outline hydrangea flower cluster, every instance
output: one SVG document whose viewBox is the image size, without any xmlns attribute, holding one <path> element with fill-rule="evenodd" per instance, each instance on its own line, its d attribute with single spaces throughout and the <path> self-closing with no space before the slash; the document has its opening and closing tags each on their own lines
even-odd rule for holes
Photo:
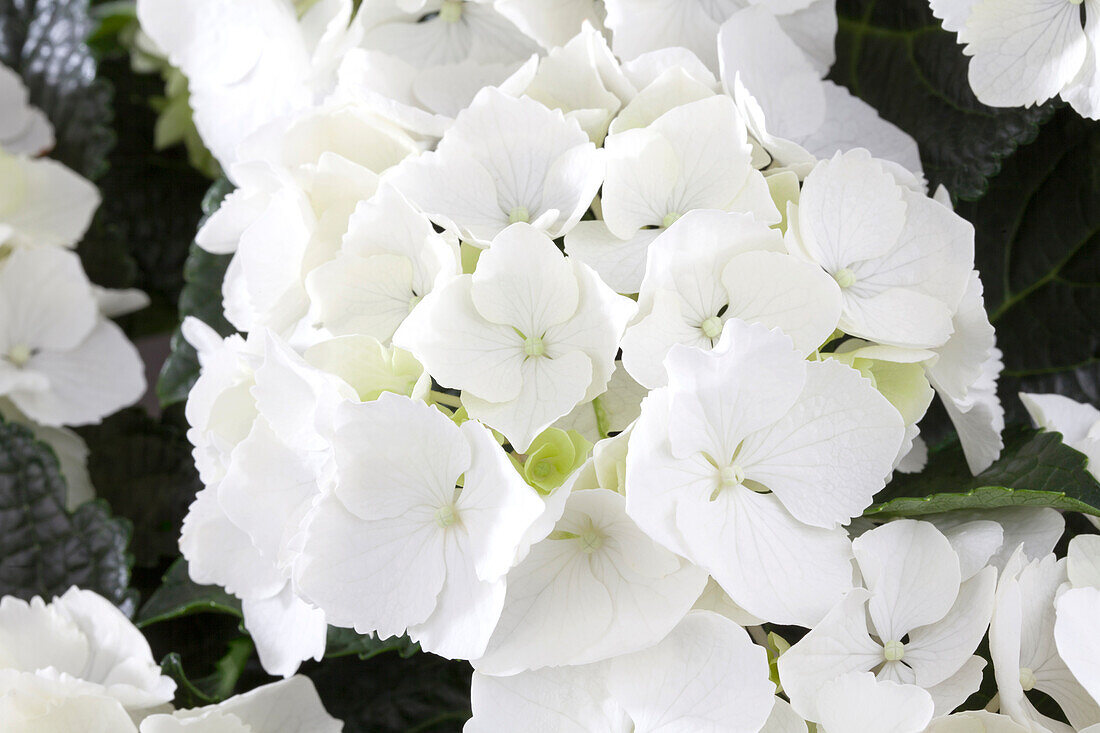
<svg viewBox="0 0 1100 733">
<path fill-rule="evenodd" d="M 9 596 L 0 600 L 0 719 L 5 731 L 28 733 L 339 733 L 343 726 L 324 711 L 311 682 L 305 677 L 295 677 L 259 688 L 216 705 L 195 709 L 173 710 L 171 704 L 177 683 L 162 674 L 142 633 L 109 601 L 90 591 L 73 588 L 48 603 L 38 596 L 28 602 Z"/>
<path fill-rule="evenodd" d="M 146 390 L 144 367 L 137 351 L 111 318 L 143 308 L 149 302 L 145 294 L 135 290 L 106 290 L 91 283 L 73 249 L 84 236 L 101 201 L 96 187 L 78 174 L 44 155 L 54 144 L 53 129 L 43 113 L 29 104 L 27 90 L 16 73 L 0 64 L 0 418 L 26 424 L 57 452 L 69 485 L 69 503 L 75 506 L 93 495 L 84 464 L 88 451 L 81 438 L 67 427 L 91 424 L 137 401 Z"/>
<path fill-rule="evenodd" d="M 1083 542 L 1067 562 L 1050 554 L 1065 526 L 1053 509 L 1007 509 L 877 524 L 859 518 L 893 473 L 921 470 L 927 454 L 918 425 L 937 395 L 957 429 L 972 473 L 986 469 L 1001 453 L 1004 416 L 995 388 L 1002 366 L 974 262 L 974 228 L 954 212 L 944 190 L 928 192 L 914 141 L 824 76 L 831 63 L 836 13 L 828 0 L 703 2 L 484 0 L 321 0 L 139 0 L 138 12 L 149 38 L 189 79 L 197 128 L 235 186 L 196 240 L 209 252 L 233 255 L 222 289 L 226 318 L 241 333 L 225 338 L 192 317 L 182 326 L 203 367 L 187 403 L 188 434 L 205 487 L 189 510 L 180 543 L 193 579 L 237 595 L 265 670 L 291 679 L 303 660 L 322 658 L 329 624 L 383 637 L 406 634 L 427 651 L 474 665 L 471 730 L 637 730 L 826 731 L 1059 730 L 1026 697 L 1032 688 L 1050 694 L 1077 730 L 1100 722 L 1090 647 L 1074 643 L 1098 602 Z M 985 661 L 975 654 L 989 630 L 1001 711 L 951 713 L 980 687 Z M 763 622 L 807 630 L 796 644 L 762 632 Z M 1097 431 L 1073 414 L 1075 438 L 1093 450 Z M 1039 422 L 1065 419 L 1070 411 L 1048 404 Z"/>
</svg>

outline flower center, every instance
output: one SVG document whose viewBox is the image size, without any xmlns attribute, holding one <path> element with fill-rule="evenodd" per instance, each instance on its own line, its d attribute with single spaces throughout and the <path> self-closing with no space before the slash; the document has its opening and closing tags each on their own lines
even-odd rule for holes
<svg viewBox="0 0 1100 733">
<path fill-rule="evenodd" d="M 905 655 L 905 648 L 902 642 L 892 640 L 885 643 L 884 648 L 884 659 L 888 662 L 895 662 L 903 660 Z"/>
<path fill-rule="evenodd" d="M 528 209 L 523 206 L 517 206 L 510 211 L 509 216 L 509 223 L 512 224 L 520 222 L 528 223 L 530 220 L 530 215 Z"/>
<path fill-rule="evenodd" d="M 539 357 L 544 355 L 545 351 L 545 347 L 542 338 L 539 336 L 533 336 L 526 338 L 524 344 L 524 353 L 529 357 Z"/>
<path fill-rule="evenodd" d="M 1022 688 L 1025 692 L 1033 689 L 1036 683 L 1036 678 L 1034 672 L 1030 668 L 1022 667 L 1019 674 L 1020 681 Z"/>
<path fill-rule="evenodd" d="M 856 281 L 855 273 L 850 268 L 843 268 L 833 275 L 840 288 L 847 288 L 852 286 Z"/>
<path fill-rule="evenodd" d="M 715 339 L 722 333 L 723 327 L 722 321 L 716 316 L 712 316 L 703 321 L 700 325 L 700 327 L 706 337 L 710 339 Z"/>
<path fill-rule="evenodd" d="M 17 344 L 8 351 L 7 360 L 17 367 L 22 367 L 29 361 L 33 354 L 30 348 L 24 344 Z"/>
<path fill-rule="evenodd" d="M 536 478 L 541 479 L 545 478 L 552 472 L 552 466 L 546 461 L 540 461 L 533 467 L 532 472 Z"/>
<path fill-rule="evenodd" d="M 663 217 L 661 224 L 662 228 L 668 228 L 679 219 L 682 215 L 677 212 L 670 212 Z"/>
<path fill-rule="evenodd" d="M 455 510 L 454 506 L 448 504 L 441 507 L 435 512 L 435 522 L 442 528 L 447 528 L 454 524 L 458 521 L 458 516 Z"/>
<path fill-rule="evenodd" d="M 579 539 L 581 551 L 587 554 L 592 554 L 601 548 L 604 540 L 603 535 L 593 528 L 587 530 L 580 534 Z"/>
<path fill-rule="evenodd" d="M 444 0 L 439 11 L 439 19 L 444 22 L 453 23 L 459 21 L 462 15 L 462 0 Z"/>
</svg>

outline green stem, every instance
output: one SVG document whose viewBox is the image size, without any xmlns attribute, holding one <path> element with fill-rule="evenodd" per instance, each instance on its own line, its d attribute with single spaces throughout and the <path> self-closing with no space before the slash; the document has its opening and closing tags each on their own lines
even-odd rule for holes
<svg viewBox="0 0 1100 733">
<path fill-rule="evenodd" d="M 431 390 L 430 395 L 433 402 L 437 404 L 441 404 L 456 410 L 462 407 L 460 397 L 436 390 Z"/>
</svg>

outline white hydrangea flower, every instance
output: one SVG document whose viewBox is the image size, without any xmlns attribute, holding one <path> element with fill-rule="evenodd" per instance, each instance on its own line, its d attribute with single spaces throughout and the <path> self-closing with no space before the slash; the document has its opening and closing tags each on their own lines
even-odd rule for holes
<svg viewBox="0 0 1100 733">
<path fill-rule="evenodd" d="M 1058 653 L 1055 636 L 1056 614 L 1055 602 L 1059 588 L 1067 581 L 1066 560 L 1051 555 L 1028 562 L 1019 550 L 1005 568 L 998 584 L 995 605 L 989 631 L 989 648 L 995 671 L 1001 711 L 1031 730 L 1064 733 L 1100 723 L 1100 707 L 1076 679 Z M 1069 727 L 1038 712 L 1026 694 L 1033 688 L 1053 698 L 1074 728 Z M 1081 639 L 1074 639 L 1073 644 L 1088 643 Z"/>
<path fill-rule="evenodd" d="M 973 654 L 984 635 L 992 612 L 997 571 L 987 567 L 963 583 L 959 557 L 945 536 L 930 523 L 900 519 L 865 533 L 853 541 L 853 552 L 866 589 L 856 587 L 801 640 L 778 658 L 780 677 L 795 710 L 808 719 L 821 720 L 822 685 L 844 673 L 874 671 L 879 679 L 918 686 L 929 691 L 938 714 L 947 714 L 979 688 L 985 661 Z"/>
<path fill-rule="evenodd" d="M 13 155 L 22 155 L 35 156 L 43 153 L 53 147 L 55 141 L 53 128 L 43 112 L 29 104 L 29 94 L 18 73 L 0 63 L 0 150 Z"/>
<path fill-rule="evenodd" d="M 860 514 L 884 483 L 902 440 L 904 425 L 896 409 L 853 369 L 833 361 L 806 362 L 786 335 L 731 319 L 716 350 L 708 352 L 677 345 L 668 354 L 669 386 L 651 392 L 634 427 L 627 457 L 627 512 L 651 537 L 708 570 L 736 603 L 757 617 L 779 623 L 813 625 L 851 588 L 851 545 L 839 525 Z"/>
<path fill-rule="evenodd" d="M 142 722 L 139 733 L 341 733 L 344 725 L 327 713 L 310 679 L 303 676 L 296 676 L 285 680 L 265 685 L 214 705 L 150 716 Z"/>
<path fill-rule="evenodd" d="M 649 249 L 645 276 L 639 292 L 639 313 L 622 338 L 623 364 L 633 377 L 646 387 L 655 388 L 667 383 L 663 360 L 675 343 L 709 350 L 718 342 L 727 321 L 735 319 L 779 329 L 791 337 L 797 350 L 804 355 L 812 353 L 831 336 L 840 318 L 840 290 L 835 281 L 816 266 L 786 254 L 781 234 L 746 213 L 699 210 L 687 213 L 653 241 Z"/>
<path fill-rule="evenodd" d="M 359 203 L 349 219 L 339 254 L 310 272 L 304 281 L 311 300 L 310 325 L 336 336 L 359 334 L 372 337 L 387 345 L 393 334 L 411 311 L 433 288 L 460 273 L 458 246 L 437 233 L 429 221 L 414 209 L 392 187 L 385 186 L 371 199 Z"/>
<path fill-rule="evenodd" d="M 435 150 L 399 165 L 386 179 L 437 224 L 479 247 L 485 247 L 510 224 L 525 221 L 555 239 L 572 229 L 589 207 L 604 177 L 603 157 L 574 120 L 566 120 L 560 111 L 551 110 L 531 99 L 513 97 L 489 87 L 478 93 L 470 107 L 460 113 Z"/>
<path fill-rule="evenodd" d="M 715 95 L 671 109 L 647 126 L 616 133 L 606 138 L 607 172 L 600 203 L 603 220 L 581 222 L 566 236 L 566 251 L 594 268 L 609 285 L 622 294 L 638 292 L 645 271 L 647 250 L 655 236 L 693 208 L 748 212 L 767 225 L 781 221 L 763 176 L 752 167 L 746 128 L 731 98 Z"/>
<path fill-rule="evenodd" d="M 1038 394 L 1020 393 L 1020 398 L 1035 425 L 1042 430 L 1061 432 L 1064 444 L 1084 454 L 1089 460 L 1085 468 L 1100 481 L 1100 410 L 1090 404 L 1077 402 L 1067 397 L 1056 394 Z"/>
<path fill-rule="evenodd" d="M 771 168 L 790 168 L 804 178 L 818 158 L 830 158 L 837 152 L 861 147 L 869 149 L 876 157 L 892 161 L 920 176 L 922 169 L 918 146 L 911 136 L 879 117 L 875 109 L 835 83 L 821 79 L 825 72 L 787 34 L 773 15 L 761 4 L 735 12 L 723 25 L 718 36 L 720 69 L 725 92 L 735 99 L 753 138 L 767 152 Z"/>
<path fill-rule="evenodd" d="M 204 0 L 182 3 L 171 0 L 140 0 L 136 9 L 143 30 L 188 80 L 194 122 L 203 140 L 225 171 L 237 182 L 231 168 L 237 159 L 236 146 L 254 131 L 279 117 L 309 108 L 329 93 L 335 81 L 336 67 L 345 50 L 357 44 L 362 31 L 351 20 L 353 0 L 341 0 L 313 3 L 301 18 L 292 0 Z"/>
<path fill-rule="evenodd" d="M 933 717 L 933 702 L 931 696 L 920 687 L 877 678 L 869 672 L 849 672 L 822 684 L 818 693 L 818 730 L 828 733 L 844 733 L 873 730 L 877 733 L 922 733 Z"/>
<path fill-rule="evenodd" d="M 456 64 L 467 60 L 484 63 L 506 63 L 524 60 L 539 51 L 539 45 L 519 29 L 511 20 L 496 9 L 492 0 L 428 0 L 416 3 L 405 3 L 400 0 L 377 0 L 363 5 L 356 19 L 356 25 L 363 29 L 362 47 L 393 55 L 418 68 Z"/>
<path fill-rule="evenodd" d="M 967 289 L 974 260 L 974 228 L 947 207 L 896 182 L 883 163 L 872 158 L 866 150 L 856 149 L 819 163 L 806 178 L 797 206 L 789 204 L 788 245 L 792 251 L 820 265 L 841 286 L 843 302 L 840 328 L 847 333 L 883 344 L 926 349 L 943 345 L 953 332 L 952 319 Z"/>
<path fill-rule="evenodd" d="M 34 421 L 49 426 L 95 424 L 108 415 L 137 401 L 146 390 L 144 366 L 138 353 L 117 325 L 102 316 L 78 257 L 74 253 L 56 248 L 17 249 L 0 266 L 0 394 L 8 398 L 19 410 Z"/>
<path fill-rule="evenodd" d="M 631 60 L 646 52 L 680 46 L 691 51 L 716 72 L 718 65 L 716 38 L 721 24 L 740 9 L 759 4 L 775 15 L 784 29 L 813 59 L 823 75 L 836 59 L 833 48 L 837 27 L 835 0 L 606 0 L 607 16 L 606 25 L 612 32 L 613 49 L 620 58 Z"/>
<path fill-rule="evenodd" d="M 707 582 L 706 573 L 682 560 L 647 537 L 626 514 L 623 495 L 604 488 L 571 491 L 561 517 L 548 537 L 532 547 L 525 560 L 507 574 L 508 587 L 502 614 L 484 655 L 473 663 L 476 669 L 485 674 L 506 675 L 548 666 L 579 665 L 629 653 L 656 644 L 683 618 Z"/>
<path fill-rule="evenodd" d="M 19 708 L 18 700 L 35 688 L 49 696 L 91 698 L 105 698 L 136 718 L 172 701 L 176 685 L 171 679 L 163 675 L 146 640 L 129 619 L 111 603 L 94 592 L 73 588 L 48 603 L 38 596 L 27 602 L 10 595 L 0 600 L 0 724 L 6 732 Z M 112 706 L 76 701 L 75 707 L 81 710 L 85 704 L 110 711 Z M 45 730 L 27 726 L 18 730 Z M 71 710 L 58 718 L 75 713 Z"/>
<path fill-rule="evenodd" d="M 407 632 L 427 650 L 447 657 L 476 658 L 483 652 L 499 616 L 505 596 L 505 577 L 529 528 L 545 509 L 534 489 L 521 480 L 488 430 L 474 420 L 459 427 L 432 406 L 387 393 L 376 401 L 349 406 L 332 442 L 337 473 L 333 492 L 321 498 L 307 516 L 294 575 L 299 591 L 323 609 L 332 623 L 385 637 Z M 421 451 L 421 445 L 433 446 L 430 452 Z"/>
<path fill-rule="evenodd" d="M 662 641 L 653 647 L 598 663 L 574 667 L 552 667 L 505 677 L 492 677 L 475 671 L 471 690 L 473 717 L 466 725 L 466 733 L 492 733 L 513 728 L 517 720 L 534 730 L 595 731 L 602 733 L 708 730 L 750 733 L 761 730 L 775 702 L 774 687 L 767 677 L 767 660 L 763 648 L 752 644 L 744 630 L 728 619 L 709 611 L 691 611 Z"/>
<path fill-rule="evenodd" d="M 99 190 L 91 183 L 63 165 L 48 158 L 37 159 L 12 155 L 0 147 L 0 248 L 75 247 L 87 230 L 100 202 Z"/>
<path fill-rule="evenodd" d="M 1100 4 L 1092 0 L 930 0 L 933 13 L 942 20 L 945 29 L 957 33 L 964 52 L 970 59 L 968 74 L 970 85 L 980 102 L 995 107 L 1032 106 L 1059 95 L 1081 115 L 1095 119 L 1100 117 L 1100 55 L 1097 48 L 1100 38 Z"/>
<path fill-rule="evenodd" d="M 514 224 L 499 235 L 481 257 L 474 275 L 462 275 L 433 290 L 412 312 L 394 335 L 394 343 L 411 352 L 442 385 L 463 390 L 462 400 L 470 415 L 502 432 L 517 451 L 524 452 L 536 435 L 582 402 L 592 400 L 604 391 L 614 368 L 614 358 L 623 329 L 634 310 L 634 302 L 615 294 L 586 266 L 571 258 L 564 258 L 547 236 L 528 224 Z"/>
<path fill-rule="evenodd" d="M 1100 702 L 1100 670 L 1097 666 L 1098 643 L 1100 639 L 1095 628 L 1095 620 L 1100 614 L 1100 536 L 1081 534 L 1070 540 L 1066 561 L 1066 572 L 1070 588 L 1060 590 L 1055 602 L 1056 616 L 1053 633 L 1058 653 L 1076 680 L 1089 694 L 1093 701 Z"/>
<path fill-rule="evenodd" d="M 200 246 L 214 253 L 234 252 L 223 286 L 226 317 L 240 331 L 265 327 L 296 340 L 310 338 L 295 331 L 309 331 L 305 318 L 310 304 L 304 281 L 312 269 L 336 256 L 356 205 L 376 192 L 378 174 L 419 149 L 412 139 L 391 124 L 354 105 L 318 108 L 289 120 L 279 120 L 258 131 L 237 148 L 241 161 L 233 168 L 243 185 L 227 197 L 220 208 L 207 220 L 196 238 Z"/>
<path fill-rule="evenodd" d="M 521 87 L 517 90 L 552 109 L 560 109 L 568 119 L 575 119 L 596 145 L 602 144 L 609 126 L 621 108 L 634 98 L 636 91 L 609 48 L 605 37 L 586 21 L 578 34 L 537 61 L 537 68 L 526 65 L 504 84 L 504 88 Z"/>
</svg>

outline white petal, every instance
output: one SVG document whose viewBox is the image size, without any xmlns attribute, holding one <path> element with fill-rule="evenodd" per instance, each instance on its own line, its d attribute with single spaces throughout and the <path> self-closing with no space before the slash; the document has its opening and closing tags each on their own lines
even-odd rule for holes
<svg viewBox="0 0 1100 733">
<path fill-rule="evenodd" d="M 1057 618 L 1054 628 L 1054 635 L 1059 654 L 1076 679 L 1088 692 L 1094 700 L 1100 700 L 1100 642 L 1094 624 L 1100 613 L 1100 589 L 1088 587 L 1072 589 L 1061 595 L 1056 602 Z"/>
<path fill-rule="evenodd" d="M 991 106 L 1027 106 L 1043 102 L 1059 93 L 1077 74 L 1085 59 L 1087 42 L 1080 20 L 1080 6 L 1056 0 L 982 0 L 974 4 L 961 39 L 967 42 L 965 52 L 972 57 L 969 68 L 969 81 L 979 100 Z"/>
<path fill-rule="evenodd" d="M 295 676 L 288 679 L 265 685 L 212 706 L 176 712 L 173 717 L 183 721 L 212 719 L 220 721 L 229 716 L 247 726 L 240 731 L 271 731 L 275 733 L 340 733 L 343 727 L 342 723 L 328 715 L 310 679 L 304 676 Z M 165 717 L 157 715 L 142 724 L 142 733 L 175 733 L 179 731 L 208 730 L 201 725 L 189 725 L 185 723 L 179 727 L 159 727 Z M 225 733 L 236 733 L 237 729 L 229 728 Z M 220 733 L 223 729 L 219 727 L 215 729 Z"/>
<path fill-rule="evenodd" d="M 593 268 L 608 285 L 618 293 L 633 293 L 639 291 L 646 269 L 646 254 L 650 244 L 660 234 L 660 230 L 640 230 L 625 240 L 616 236 L 603 221 L 580 221 L 566 236 L 566 253 Z"/>
<path fill-rule="evenodd" d="M 1067 556 L 1067 575 L 1074 588 L 1089 587 L 1100 588 L 1100 536 L 1088 534 L 1081 534 L 1070 540 Z"/>
<path fill-rule="evenodd" d="M 96 325 L 98 309 L 90 285 L 77 256 L 73 253 L 53 248 L 33 250 L 18 249 L 11 253 L 0 272 L 0 314 L 3 324 L 0 346 L 4 352 L 20 344 L 33 350 L 41 348 L 63 351 L 77 346 Z"/>
<path fill-rule="evenodd" d="M 866 585 L 872 593 L 868 606 L 874 627 L 883 641 L 898 641 L 917 627 L 940 621 L 949 611 L 959 595 L 960 575 L 958 556 L 942 533 L 932 523 L 909 520 L 900 520 L 888 523 L 862 535 L 853 542 L 853 550 Z"/>
<path fill-rule="evenodd" d="M 14 184 L 18 193 L 14 210 L 9 210 L 10 201 L 0 207 L 0 224 L 14 229 L 9 242 L 20 247 L 74 247 L 84 235 L 100 202 L 99 190 L 90 182 L 56 161 L 46 158 L 33 159 L 13 158 L 0 151 L 0 169 L 9 180 L 5 184 L 5 189 Z"/>
<path fill-rule="evenodd" d="M 991 558 L 1003 546 L 1005 532 L 1001 525 L 992 520 L 977 520 L 955 523 L 950 521 L 953 517 L 949 514 L 928 516 L 924 519 L 933 523 L 941 530 L 959 556 L 961 579 L 966 581 L 988 565 Z M 948 521 L 937 521 L 941 516 Z"/>
<path fill-rule="evenodd" d="M 819 694 L 819 721 L 825 730 L 838 732 L 872 730 L 883 733 L 920 733 L 931 720 L 934 713 L 934 706 L 931 698 L 925 690 L 912 685 L 899 685 L 893 682 L 876 680 L 871 673 L 850 673 L 824 684 Z"/>
<path fill-rule="evenodd" d="M 736 460 L 744 467 L 745 477 L 772 490 L 787 509 L 800 521 L 816 526 L 830 528 L 861 514 L 883 486 L 902 441 L 905 424 L 896 409 L 855 370 L 832 360 L 807 364 L 805 384 L 798 400 L 786 414 L 775 423 L 746 437 Z"/>
<path fill-rule="evenodd" d="M 944 617 L 931 625 L 915 628 L 909 633 L 910 639 L 905 645 L 905 662 L 915 671 L 917 684 L 927 688 L 939 684 L 958 672 L 971 657 L 985 634 L 992 611 L 997 572 L 992 568 L 987 568 L 961 585 L 956 602 Z"/>
<path fill-rule="evenodd" d="M 612 660 L 607 684 L 612 696 L 627 711 L 637 730 L 658 730 L 680 733 L 703 730 L 725 730 L 747 733 L 760 730 L 770 714 L 774 699 L 774 687 L 766 676 L 766 655 L 762 647 L 753 644 L 744 630 L 725 617 L 708 611 L 691 611 L 661 643 L 649 649 Z"/>
<path fill-rule="evenodd" d="M 494 733 L 512 728 L 519 721 L 532 730 L 556 731 L 560 733 L 621 733 L 624 729 L 623 712 L 611 700 L 606 688 L 606 664 L 595 664 L 576 667 L 547 668 L 505 677 L 493 677 L 474 671 L 471 687 L 471 700 L 473 716 L 463 729 L 468 733 Z"/>
<path fill-rule="evenodd" d="M 289 677 L 296 672 L 301 662 L 310 659 L 320 661 L 324 654 L 326 641 L 327 627 L 324 613 L 296 598 L 289 583 L 281 593 L 268 599 L 243 600 L 244 625 L 256 646 L 260 661 L 265 671 L 276 676 Z"/>
<path fill-rule="evenodd" d="M 970 657 L 957 672 L 947 679 L 927 689 L 934 702 L 937 716 L 946 715 L 960 706 L 972 695 L 979 690 L 984 678 L 984 669 L 987 663 L 984 658 L 976 655 Z M 1002 733 L 1022 733 L 1010 721 L 1009 728 Z M 987 727 L 989 733 L 996 733 L 1001 728 Z M 941 730 L 938 728 L 930 728 L 929 732 Z"/>
<path fill-rule="evenodd" d="M 1065 396 L 1056 394 L 1035 394 L 1021 393 L 1020 398 L 1036 426 L 1042 429 L 1062 433 L 1064 442 L 1069 445 L 1073 445 L 1086 439 L 1092 427 L 1100 421 L 1100 410 L 1090 404 L 1077 402 Z"/>
</svg>

